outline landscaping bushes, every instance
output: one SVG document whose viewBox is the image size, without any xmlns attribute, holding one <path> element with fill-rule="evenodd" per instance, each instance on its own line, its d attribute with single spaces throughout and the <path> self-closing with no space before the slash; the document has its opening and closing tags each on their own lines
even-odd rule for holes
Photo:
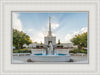
<svg viewBox="0 0 100 75">
<path fill-rule="evenodd" d="M 27 62 L 32 62 L 32 60 L 31 59 L 27 59 Z"/>
<path fill-rule="evenodd" d="M 13 50 L 13 53 L 31 53 L 31 50 L 20 49 L 18 50 Z"/>
<path fill-rule="evenodd" d="M 74 50 L 70 50 L 69 53 L 75 53 L 73 54 L 79 53 L 83 53 L 87 54 L 87 50 L 83 49 L 82 50 L 78 49 L 72 49 Z"/>
</svg>

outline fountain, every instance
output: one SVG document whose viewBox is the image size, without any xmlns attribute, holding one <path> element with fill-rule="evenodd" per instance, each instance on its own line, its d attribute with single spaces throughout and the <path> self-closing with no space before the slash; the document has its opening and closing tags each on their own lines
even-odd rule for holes
<svg viewBox="0 0 100 75">
<path fill-rule="evenodd" d="M 49 44 L 49 46 L 47 47 L 48 53 L 46 52 L 46 49 L 42 49 L 42 53 L 41 54 L 31 54 L 31 59 L 32 61 L 43 61 L 43 62 L 61 62 L 61 61 L 70 61 L 70 55 L 69 54 L 58 54 L 56 53 L 56 49 L 54 51 L 52 43 Z M 47 54 L 46 53 L 47 53 Z"/>
<path fill-rule="evenodd" d="M 50 43 L 48 49 L 48 55 L 53 55 L 53 48 L 52 43 Z"/>
<path fill-rule="evenodd" d="M 37 61 L 50 62 L 57 62 L 66 61 L 70 61 L 70 57 L 69 53 L 66 54 L 60 53 L 57 51 L 59 50 L 54 47 L 56 44 L 56 37 L 53 37 L 51 33 L 51 21 L 50 23 L 51 18 L 49 16 L 49 30 L 48 35 L 49 36 L 45 37 L 45 41 L 44 45 L 45 47 L 41 49 L 38 49 L 34 48 L 36 49 L 31 49 L 32 53 L 31 56 L 30 56 L 32 61 Z M 69 51 L 67 48 L 66 51 Z M 39 51 L 37 54 L 36 51 Z M 61 51 L 63 49 L 62 47 Z"/>
</svg>

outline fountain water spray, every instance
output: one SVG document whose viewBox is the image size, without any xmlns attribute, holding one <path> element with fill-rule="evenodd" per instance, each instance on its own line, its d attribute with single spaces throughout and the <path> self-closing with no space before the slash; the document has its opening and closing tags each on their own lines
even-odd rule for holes
<svg viewBox="0 0 100 75">
<path fill-rule="evenodd" d="M 51 42 L 50 41 L 48 51 L 48 55 L 53 55 L 53 46 Z"/>
</svg>

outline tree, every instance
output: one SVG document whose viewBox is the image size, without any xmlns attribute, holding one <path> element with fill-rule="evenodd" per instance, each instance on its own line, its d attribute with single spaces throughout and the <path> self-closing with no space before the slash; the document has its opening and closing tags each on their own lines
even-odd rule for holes
<svg viewBox="0 0 100 75">
<path fill-rule="evenodd" d="M 58 44 L 60 44 L 60 38 L 58 41 Z"/>
<path fill-rule="evenodd" d="M 78 45 L 78 48 L 81 49 L 84 47 L 87 47 L 87 32 L 81 34 L 75 35 L 76 36 L 72 38 L 71 41 L 74 45 Z"/>
<path fill-rule="evenodd" d="M 22 31 L 19 31 L 15 29 L 13 29 L 13 46 L 14 46 L 18 49 L 22 49 L 24 44 L 28 44 L 27 45 L 31 43 L 32 43 L 32 42 L 29 36 L 27 35 L 25 35 L 27 34 Z"/>
<path fill-rule="evenodd" d="M 41 46 L 43 44 L 41 40 Z"/>
</svg>

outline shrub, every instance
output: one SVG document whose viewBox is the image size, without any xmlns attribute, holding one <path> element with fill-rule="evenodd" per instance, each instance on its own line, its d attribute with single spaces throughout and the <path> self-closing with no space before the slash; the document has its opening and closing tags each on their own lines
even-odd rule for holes
<svg viewBox="0 0 100 75">
<path fill-rule="evenodd" d="M 68 52 L 71 53 L 83 53 L 87 54 L 87 50 L 81 49 L 83 50 L 78 49 L 74 49 Z"/>
<path fill-rule="evenodd" d="M 87 50 L 84 50 L 84 53 L 87 54 Z"/>
<path fill-rule="evenodd" d="M 27 59 L 27 62 L 32 62 L 32 60 L 31 59 Z"/>
<path fill-rule="evenodd" d="M 63 46 L 61 44 L 60 46 L 56 46 L 59 48 L 63 48 Z"/>
<path fill-rule="evenodd" d="M 31 50 L 13 50 L 13 53 L 31 53 Z"/>
<path fill-rule="evenodd" d="M 70 59 L 69 62 L 74 62 L 73 59 Z"/>
<path fill-rule="evenodd" d="M 25 49 L 19 49 L 22 50 L 27 50 Z"/>
<path fill-rule="evenodd" d="M 63 46 L 61 44 L 61 48 L 63 48 Z"/>
<path fill-rule="evenodd" d="M 36 46 L 36 48 L 39 48 L 39 46 Z"/>
<path fill-rule="evenodd" d="M 80 53 L 84 53 L 85 51 L 84 50 L 80 50 Z"/>
<path fill-rule="evenodd" d="M 73 53 L 73 50 L 70 50 L 69 53 Z"/>
</svg>

